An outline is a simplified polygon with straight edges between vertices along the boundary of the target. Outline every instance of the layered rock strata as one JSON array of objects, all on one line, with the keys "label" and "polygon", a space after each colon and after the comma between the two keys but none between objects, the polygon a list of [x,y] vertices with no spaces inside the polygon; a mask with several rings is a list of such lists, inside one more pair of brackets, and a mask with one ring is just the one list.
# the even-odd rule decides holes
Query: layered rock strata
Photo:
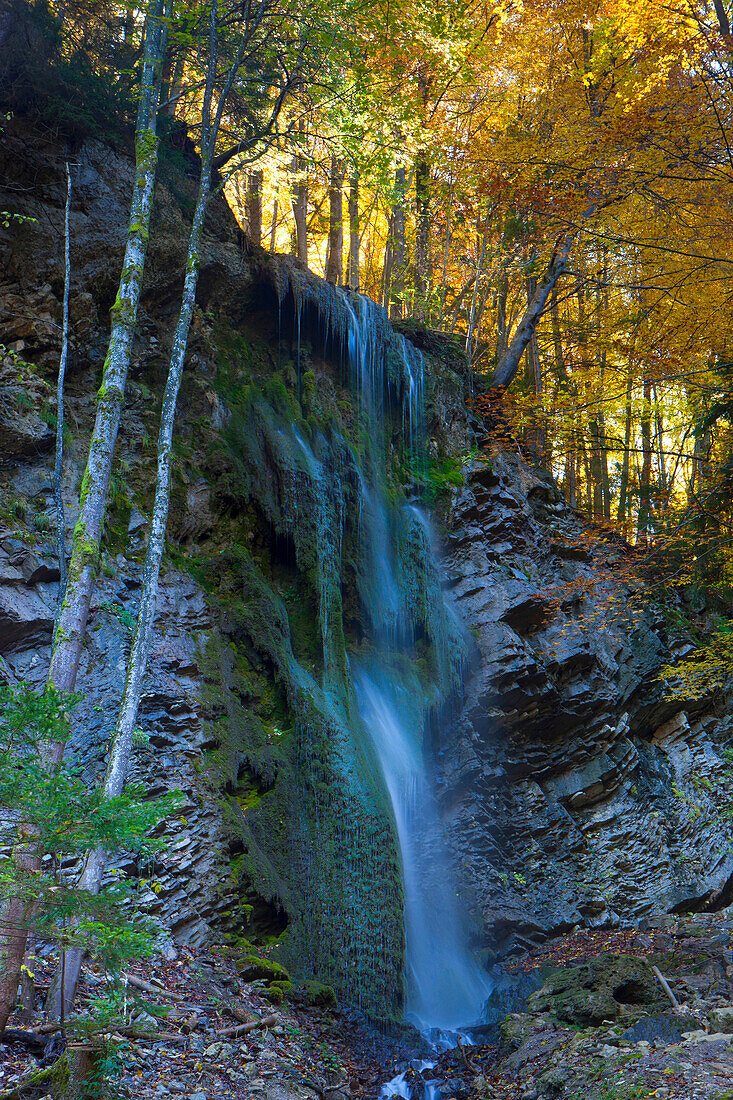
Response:
[{"label": "layered rock strata", "polygon": [[727,900],[733,871],[730,822],[730,765],[725,753],[732,723],[717,699],[690,704],[667,701],[659,670],[684,644],[671,637],[661,610],[636,598],[631,550],[616,537],[593,528],[565,504],[551,479],[509,452],[474,465],[450,512],[445,568],[457,611],[476,635],[477,659],[460,716],[446,728],[439,759],[444,805],[456,856],[475,895],[490,952],[497,955],[580,924],[604,926],[643,919],[663,911],[721,905]]}]

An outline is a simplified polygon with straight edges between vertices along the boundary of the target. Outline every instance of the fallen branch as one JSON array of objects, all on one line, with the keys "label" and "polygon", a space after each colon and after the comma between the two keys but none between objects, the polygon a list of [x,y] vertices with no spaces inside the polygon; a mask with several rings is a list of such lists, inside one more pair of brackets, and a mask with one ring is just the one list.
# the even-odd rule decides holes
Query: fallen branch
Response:
[{"label": "fallen branch", "polygon": [[229,1014],[242,1023],[248,1023],[253,1022],[252,1016],[240,1005],[233,1001],[225,1001],[224,1006]]},{"label": "fallen branch", "polygon": [[0,1037],[0,1043],[6,1044],[10,1044],[18,1042],[28,1047],[32,1053],[38,1055],[42,1054],[45,1048],[45,1041],[37,1031],[26,1031],[7,1027]]},{"label": "fallen branch", "polygon": [[124,977],[131,985],[145,992],[166,997],[178,1003],[182,1004],[186,1003],[186,998],[179,994],[166,989],[162,986],[147,981],[131,974],[125,974]]},{"label": "fallen branch", "polygon": [[181,1025],[184,1031],[188,1033],[193,1032],[198,1026],[200,1017],[200,1013],[198,1011],[194,1011],[181,1022]]},{"label": "fallen branch", "polygon": [[272,1015],[250,1022],[241,1024],[234,1027],[221,1030],[216,1032],[217,1037],[221,1038],[226,1037],[244,1034],[248,1033],[259,1028],[264,1028],[277,1023],[279,1019],[277,1015]]},{"label": "fallen branch", "polygon": [[651,968],[657,980],[668,997],[675,1012],[681,1016],[684,1012],[665,978],[661,973],[657,966],[652,964]]}]

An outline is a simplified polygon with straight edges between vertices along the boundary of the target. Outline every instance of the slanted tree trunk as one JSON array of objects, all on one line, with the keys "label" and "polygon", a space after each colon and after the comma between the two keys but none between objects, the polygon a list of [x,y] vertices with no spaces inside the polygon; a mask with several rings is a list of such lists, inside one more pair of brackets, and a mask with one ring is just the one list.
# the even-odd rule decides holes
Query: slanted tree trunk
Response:
[{"label": "slanted tree trunk", "polygon": [[[216,81],[218,16],[216,0],[212,0],[210,19],[210,51],[202,110],[201,171],[197,200],[190,234],[181,307],[173,341],[167,381],[164,393],[158,442],[158,466],[153,514],[144,570],[143,585],[136,630],[131,650],[123,694],[112,740],[104,787],[105,799],[114,799],[121,794],[126,778],[137,716],[154,624],[161,562],[164,550],[170,496],[171,458],[175,415],[199,274],[204,220],[211,190],[213,152],[226,98],[232,83],[236,61],[220,96],[215,116],[211,119],[211,104]],[[75,947],[66,952],[62,981],[59,976],[54,984],[49,1011],[54,1019],[65,1018],[71,1010],[83,958],[83,949]],[[104,850],[88,852],[77,888],[96,894],[99,890],[106,862]]]},{"label": "slanted tree trunk", "polygon": [[248,234],[251,241],[260,247],[262,243],[262,201],[263,171],[259,169],[249,171],[248,178],[247,194],[246,201]]},{"label": "slanted tree trunk", "polygon": [[326,280],[337,286],[343,286],[343,188],[345,173],[343,161],[332,155],[330,169],[329,202],[329,226],[328,255],[325,274]]},{"label": "slanted tree trunk", "polygon": [[360,252],[359,219],[359,173],[355,171],[350,175],[349,186],[348,208],[349,220],[349,245],[347,286],[353,291],[357,292],[360,288]]},{"label": "slanted tree trunk", "polygon": [[[534,295],[516,329],[507,349],[498,364],[491,381],[492,387],[507,387],[515,376],[525,349],[534,332],[554,287],[567,269],[570,257],[579,229],[574,228],[556,244],[544,276],[538,281]],[[598,208],[598,203],[593,203],[580,218],[582,222],[587,221]]]},{"label": "slanted tree trunk", "polygon": [[[79,518],[75,529],[65,595],[55,627],[48,680],[61,694],[74,690],[92,592],[96,578],[110,473],[123,403],[146,255],[159,143],[156,130],[160,64],[165,50],[168,4],[161,0],[150,0],[147,14],[140,97],[135,142],[136,164],[127,241],[117,298],[112,309],[112,331],[97,402],[97,413],[81,488]],[[27,926],[6,908],[0,919],[0,1030],[2,1034],[15,1001],[27,936]],[[40,855],[26,837],[19,850],[33,872],[40,868]],[[57,763],[63,758],[64,743],[55,743],[46,747],[47,761]]]}]

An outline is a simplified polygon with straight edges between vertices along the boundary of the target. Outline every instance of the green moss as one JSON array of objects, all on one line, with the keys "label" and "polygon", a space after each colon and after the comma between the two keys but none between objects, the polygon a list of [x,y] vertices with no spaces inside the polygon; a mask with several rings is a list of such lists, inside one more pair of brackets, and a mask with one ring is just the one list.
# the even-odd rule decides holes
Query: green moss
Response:
[{"label": "green moss", "polygon": [[297,994],[298,999],[309,1005],[330,1008],[335,1008],[337,1004],[337,999],[334,991],[331,987],[316,981],[307,981],[297,988]]},{"label": "green moss", "polygon": [[290,984],[290,978],[286,969],[277,962],[256,955],[250,954],[236,961],[237,971],[243,979],[248,982],[259,980],[276,983],[284,982]]}]

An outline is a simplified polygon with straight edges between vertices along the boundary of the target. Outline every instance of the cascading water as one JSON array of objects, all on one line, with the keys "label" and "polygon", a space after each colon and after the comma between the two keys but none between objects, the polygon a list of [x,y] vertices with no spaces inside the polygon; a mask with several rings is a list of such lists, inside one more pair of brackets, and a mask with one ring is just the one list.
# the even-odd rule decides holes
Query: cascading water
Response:
[{"label": "cascading water", "polygon": [[357,696],[362,717],[375,746],[395,815],[404,876],[407,986],[407,1017],[423,1031],[452,1031],[477,1022],[490,991],[488,980],[469,951],[466,932],[456,898],[455,879],[446,850],[435,800],[427,776],[412,699],[406,698],[405,689],[383,674],[361,668],[356,673]]},{"label": "cascading water", "polygon": [[[456,885],[423,752],[421,733],[429,706],[436,701],[436,691],[405,674],[405,655],[413,655],[414,614],[400,572],[396,517],[405,528],[426,522],[416,510],[406,505],[400,518],[390,514],[380,485],[376,452],[384,447],[384,397],[399,385],[402,397],[404,440],[415,468],[422,448],[423,362],[420,352],[390,330],[384,311],[363,297],[353,306],[349,301],[349,358],[355,385],[371,429],[373,486],[361,486],[360,536],[362,553],[361,595],[379,650],[371,659],[351,663],[360,715],[377,757],[392,806],[400,848],[404,884],[406,949],[406,1014],[424,1033],[453,1031],[478,1022],[492,985],[473,956],[457,898]],[[396,1079],[385,1087],[386,1094],[410,1095],[405,1081]],[[436,661],[443,669],[451,664],[447,652]],[[433,614],[447,615],[447,608],[432,609]],[[445,631],[444,644],[449,645],[450,632]]]}]

